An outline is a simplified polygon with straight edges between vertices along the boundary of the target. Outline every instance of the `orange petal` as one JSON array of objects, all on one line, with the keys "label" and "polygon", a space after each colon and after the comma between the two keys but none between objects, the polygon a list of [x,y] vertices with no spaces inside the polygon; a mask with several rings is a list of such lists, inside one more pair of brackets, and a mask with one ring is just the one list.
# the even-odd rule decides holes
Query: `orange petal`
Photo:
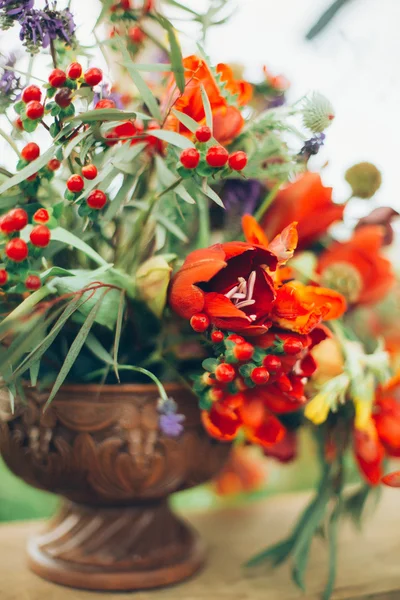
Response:
[{"label": "orange petal", "polygon": [[298,242],[297,222],[294,222],[289,225],[279,234],[275,237],[268,247],[278,258],[278,264],[284,264],[291,258],[292,258]]},{"label": "orange petal", "polygon": [[245,214],[242,218],[242,227],[245,238],[248,243],[260,245],[268,248],[268,239],[265,234],[263,230],[258,223],[254,217],[249,214]]},{"label": "orange petal", "polygon": [[217,439],[225,441],[232,441],[236,436],[238,431],[242,424],[236,412],[218,405],[214,404],[209,412],[205,411],[202,411],[201,416],[203,424],[209,435]]},{"label": "orange petal", "polygon": [[400,471],[396,471],[398,472],[393,472],[386,475],[382,477],[381,482],[386,485],[390,487],[400,487]]},{"label": "orange petal", "polygon": [[247,439],[253,443],[259,444],[264,447],[268,447],[280,441],[285,436],[286,430],[280,421],[274,415],[268,414],[261,424],[254,428],[248,427],[245,428]]}]

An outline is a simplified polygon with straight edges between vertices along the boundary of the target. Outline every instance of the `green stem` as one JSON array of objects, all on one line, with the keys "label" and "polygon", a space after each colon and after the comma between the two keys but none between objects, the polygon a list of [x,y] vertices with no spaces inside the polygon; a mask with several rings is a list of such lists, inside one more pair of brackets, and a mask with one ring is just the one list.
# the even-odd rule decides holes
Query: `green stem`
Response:
[{"label": "green stem", "polygon": [[13,321],[22,317],[31,312],[33,308],[47,296],[53,292],[48,286],[44,285],[40,289],[36,291],[28,297],[18,306],[2,321],[1,326],[3,329],[4,324]]},{"label": "green stem", "polygon": [[272,204],[283,182],[278,182],[270,191],[254,215],[255,219],[259,222],[262,218],[268,209]]},{"label": "green stem", "polygon": [[7,142],[11,148],[12,148],[19,158],[21,158],[21,155],[16,144],[15,143],[9,135],[1,129],[0,130],[0,136],[2,136]]},{"label": "green stem", "polygon": [[53,64],[53,65],[56,70],[57,66],[57,60],[56,53],[53,40],[50,40],[50,51]]}]

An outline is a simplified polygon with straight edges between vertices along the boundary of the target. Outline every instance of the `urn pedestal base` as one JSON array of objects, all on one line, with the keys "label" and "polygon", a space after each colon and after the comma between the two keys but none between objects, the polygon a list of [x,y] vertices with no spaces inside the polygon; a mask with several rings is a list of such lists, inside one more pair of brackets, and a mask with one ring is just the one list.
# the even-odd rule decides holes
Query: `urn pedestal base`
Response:
[{"label": "urn pedestal base", "polygon": [[52,582],[67,586],[89,590],[116,591],[130,591],[169,585],[188,578],[203,566],[205,553],[203,544],[196,533],[172,513],[166,501],[161,501],[130,507],[107,508],[83,506],[69,502],[65,504],[57,516],[50,522],[46,531],[30,540],[28,546],[29,566],[38,575]]}]

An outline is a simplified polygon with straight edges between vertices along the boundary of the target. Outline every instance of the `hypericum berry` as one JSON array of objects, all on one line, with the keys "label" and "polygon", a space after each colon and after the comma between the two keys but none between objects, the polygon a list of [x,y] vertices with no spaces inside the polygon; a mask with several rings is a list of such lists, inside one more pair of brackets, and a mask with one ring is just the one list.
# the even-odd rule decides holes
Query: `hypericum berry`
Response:
[{"label": "hypericum berry", "polygon": [[215,382],[214,378],[212,376],[211,378],[211,373],[206,371],[206,373],[205,371],[201,377],[201,379],[202,383],[207,386],[212,386]]},{"label": "hypericum berry", "polygon": [[236,372],[234,368],[231,364],[227,363],[220,363],[216,368],[215,372],[215,376],[218,381],[222,383],[229,383],[234,380],[236,376]]},{"label": "hypericum berry", "polygon": [[96,177],[98,173],[96,166],[92,164],[89,164],[82,167],[82,174],[84,178],[90,180],[94,180]]},{"label": "hypericum berry", "polygon": [[69,107],[72,102],[73,95],[72,91],[69,88],[65,87],[63,88],[62,88],[55,94],[54,99],[57,105],[61,107],[61,108],[65,108]]},{"label": "hypericum berry", "polygon": [[25,260],[28,256],[28,247],[25,241],[20,238],[12,238],[7,244],[5,248],[5,253],[8,258],[13,261],[17,262],[21,262]]},{"label": "hypericum berry", "polygon": [[279,357],[274,355],[267,355],[263,360],[263,364],[264,366],[270,373],[275,374],[280,371],[282,365],[281,361]]},{"label": "hypericum berry", "polygon": [[38,101],[30,101],[26,106],[26,114],[27,118],[33,120],[37,120],[42,118],[44,113],[44,106]]},{"label": "hypericum berry", "polygon": [[67,187],[69,191],[74,193],[78,193],[82,191],[84,187],[84,182],[83,178],[79,175],[75,174],[70,176],[66,183]]},{"label": "hypericum berry", "polygon": [[8,280],[8,274],[6,270],[4,269],[0,269],[0,286],[2,286],[6,284]]},{"label": "hypericum berry", "polygon": [[214,343],[221,343],[224,339],[224,335],[222,331],[216,330],[211,333],[211,341]]},{"label": "hypericum berry", "polygon": [[70,79],[75,80],[79,79],[82,74],[82,67],[79,63],[75,62],[71,64],[67,67],[66,73],[67,75]]},{"label": "hypericum berry", "polygon": [[48,78],[49,84],[53,87],[58,88],[63,86],[66,81],[67,77],[65,72],[60,69],[54,69],[50,74]]},{"label": "hypericum berry", "polygon": [[22,229],[28,224],[28,216],[25,210],[21,208],[17,208],[9,211],[1,220],[0,224],[0,228],[3,233],[8,234],[13,233]]},{"label": "hypericum berry", "polygon": [[55,171],[59,169],[61,165],[61,163],[58,159],[54,158],[55,159],[51,159],[47,164],[47,168],[51,171]]},{"label": "hypericum berry", "polygon": [[101,82],[103,78],[103,74],[101,70],[97,68],[91,68],[86,71],[84,75],[84,79],[87,84],[92,87],[97,85]]},{"label": "hypericum berry", "polygon": [[116,105],[114,101],[110,99],[100,99],[95,106],[95,109],[105,109],[116,108]]},{"label": "hypericum berry", "polygon": [[254,346],[247,342],[242,343],[238,344],[233,348],[233,353],[236,359],[240,361],[246,361],[250,360],[253,356],[254,352]]},{"label": "hypericum berry", "polygon": [[19,117],[15,120],[14,124],[16,128],[17,129],[21,131],[25,130],[24,129],[23,124],[21,117]]},{"label": "hypericum berry", "polygon": [[27,161],[30,162],[38,158],[40,154],[40,149],[38,145],[34,142],[30,142],[22,149],[21,154],[22,158]]},{"label": "hypericum berry", "polygon": [[284,341],[283,345],[283,349],[286,354],[291,355],[295,355],[302,351],[304,347],[302,342],[298,339],[294,337],[289,337]]},{"label": "hypericum berry", "polygon": [[228,161],[229,155],[228,151],[222,146],[213,146],[208,149],[206,156],[206,161],[211,167],[220,168],[226,165]]},{"label": "hypericum berry", "polygon": [[137,129],[136,125],[132,122],[128,121],[116,126],[112,131],[116,133],[118,138],[129,137],[133,137],[137,133]]},{"label": "hypericum berry", "polygon": [[241,336],[236,334],[232,334],[227,337],[228,342],[229,341],[231,341],[235,343],[236,344],[242,344],[246,342],[246,340]]},{"label": "hypericum berry", "polygon": [[198,166],[200,159],[200,154],[198,150],[194,148],[187,148],[182,151],[180,157],[180,161],[186,169],[194,169]]},{"label": "hypericum berry", "polygon": [[41,99],[42,93],[39,87],[35,85],[31,85],[29,86],[23,90],[22,95],[22,101],[27,104],[28,103],[32,101],[40,101]]},{"label": "hypericum berry", "polygon": [[37,177],[38,174],[36,173],[32,174],[31,176],[27,177],[27,181],[34,181]]},{"label": "hypericum berry", "polygon": [[212,135],[211,129],[207,126],[202,126],[195,131],[195,135],[196,139],[200,142],[205,142],[209,141]]},{"label": "hypericum berry", "polygon": [[250,377],[253,382],[258,385],[262,385],[268,382],[270,374],[269,374],[268,370],[264,367],[257,367],[252,370]]},{"label": "hypericum berry", "polygon": [[34,246],[44,248],[49,244],[51,237],[51,233],[49,229],[46,225],[36,225],[32,230],[30,234],[30,241]]},{"label": "hypericum berry", "polygon": [[206,331],[210,325],[210,321],[208,316],[206,314],[202,313],[198,313],[198,314],[193,315],[190,320],[190,324],[194,331],[199,332],[197,333],[202,333]]},{"label": "hypericum berry", "polygon": [[33,221],[36,223],[43,224],[47,223],[50,219],[50,216],[47,210],[43,208],[41,208],[36,211],[33,216]]},{"label": "hypericum berry", "polygon": [[248,159],[246,153],[242,151],[239,151],[232,153],[229,157],[228,163],[230,168],[234,170],[239,171],[243,170],[247,164]]},{"label": "hypericum berry", "polygon": [[144,33],[139,27],[135,26],[136,27],[130,27],[128,31],[128,35],[130,39],[133,43],[138,45],[142,43],[146,37]]},{"label": "hypericum berry", "polygon": [[92,191],[89,195],[86,200],[86,202],[90,208],[97,210],[101,210],[105,205],[107,201],[107,197],[106,194],[102,191],[97,189]]},{"label": "hypericum berry", "polygon": [[25,282],[25,286],[28,290],[33,291],[34,291],[40,288],[42,284],[41,283],[40,277],[36,275],[30,275],[26,278]]}]

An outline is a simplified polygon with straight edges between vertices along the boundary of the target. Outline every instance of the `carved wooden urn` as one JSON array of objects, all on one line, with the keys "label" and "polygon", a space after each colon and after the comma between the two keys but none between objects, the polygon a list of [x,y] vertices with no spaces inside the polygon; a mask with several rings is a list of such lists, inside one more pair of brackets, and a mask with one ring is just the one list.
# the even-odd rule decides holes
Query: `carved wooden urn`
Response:
[{"label": "carved wooden urn", "polygon": [[196,399],[189,390],[173,384],[166,387],[167,393],[176,400],[179,412],[186,416],[184,432],[177,438],[167,437],[159,431],[157,407],[158,392],[156,386],[140,385],[70,385],[62,387],[49,409],[42,411],[48,396],[33,389],[27,389],[26,402],[11,415],[7,398],[0,399],[0,451],[9,468],[30,485],[61,495],[64,499],[62,507],[43,533],[28,542],[29,563],[32,570],[44,578],[63,585],[94,590],[131,590],[157,587],[177,582],[192,575],[203,565],[204,549],[198,534],[171,512],[167,497],[175,491],[207,481],[219,471],[229,454],[229,445],[213,441],[202,428]]}]

